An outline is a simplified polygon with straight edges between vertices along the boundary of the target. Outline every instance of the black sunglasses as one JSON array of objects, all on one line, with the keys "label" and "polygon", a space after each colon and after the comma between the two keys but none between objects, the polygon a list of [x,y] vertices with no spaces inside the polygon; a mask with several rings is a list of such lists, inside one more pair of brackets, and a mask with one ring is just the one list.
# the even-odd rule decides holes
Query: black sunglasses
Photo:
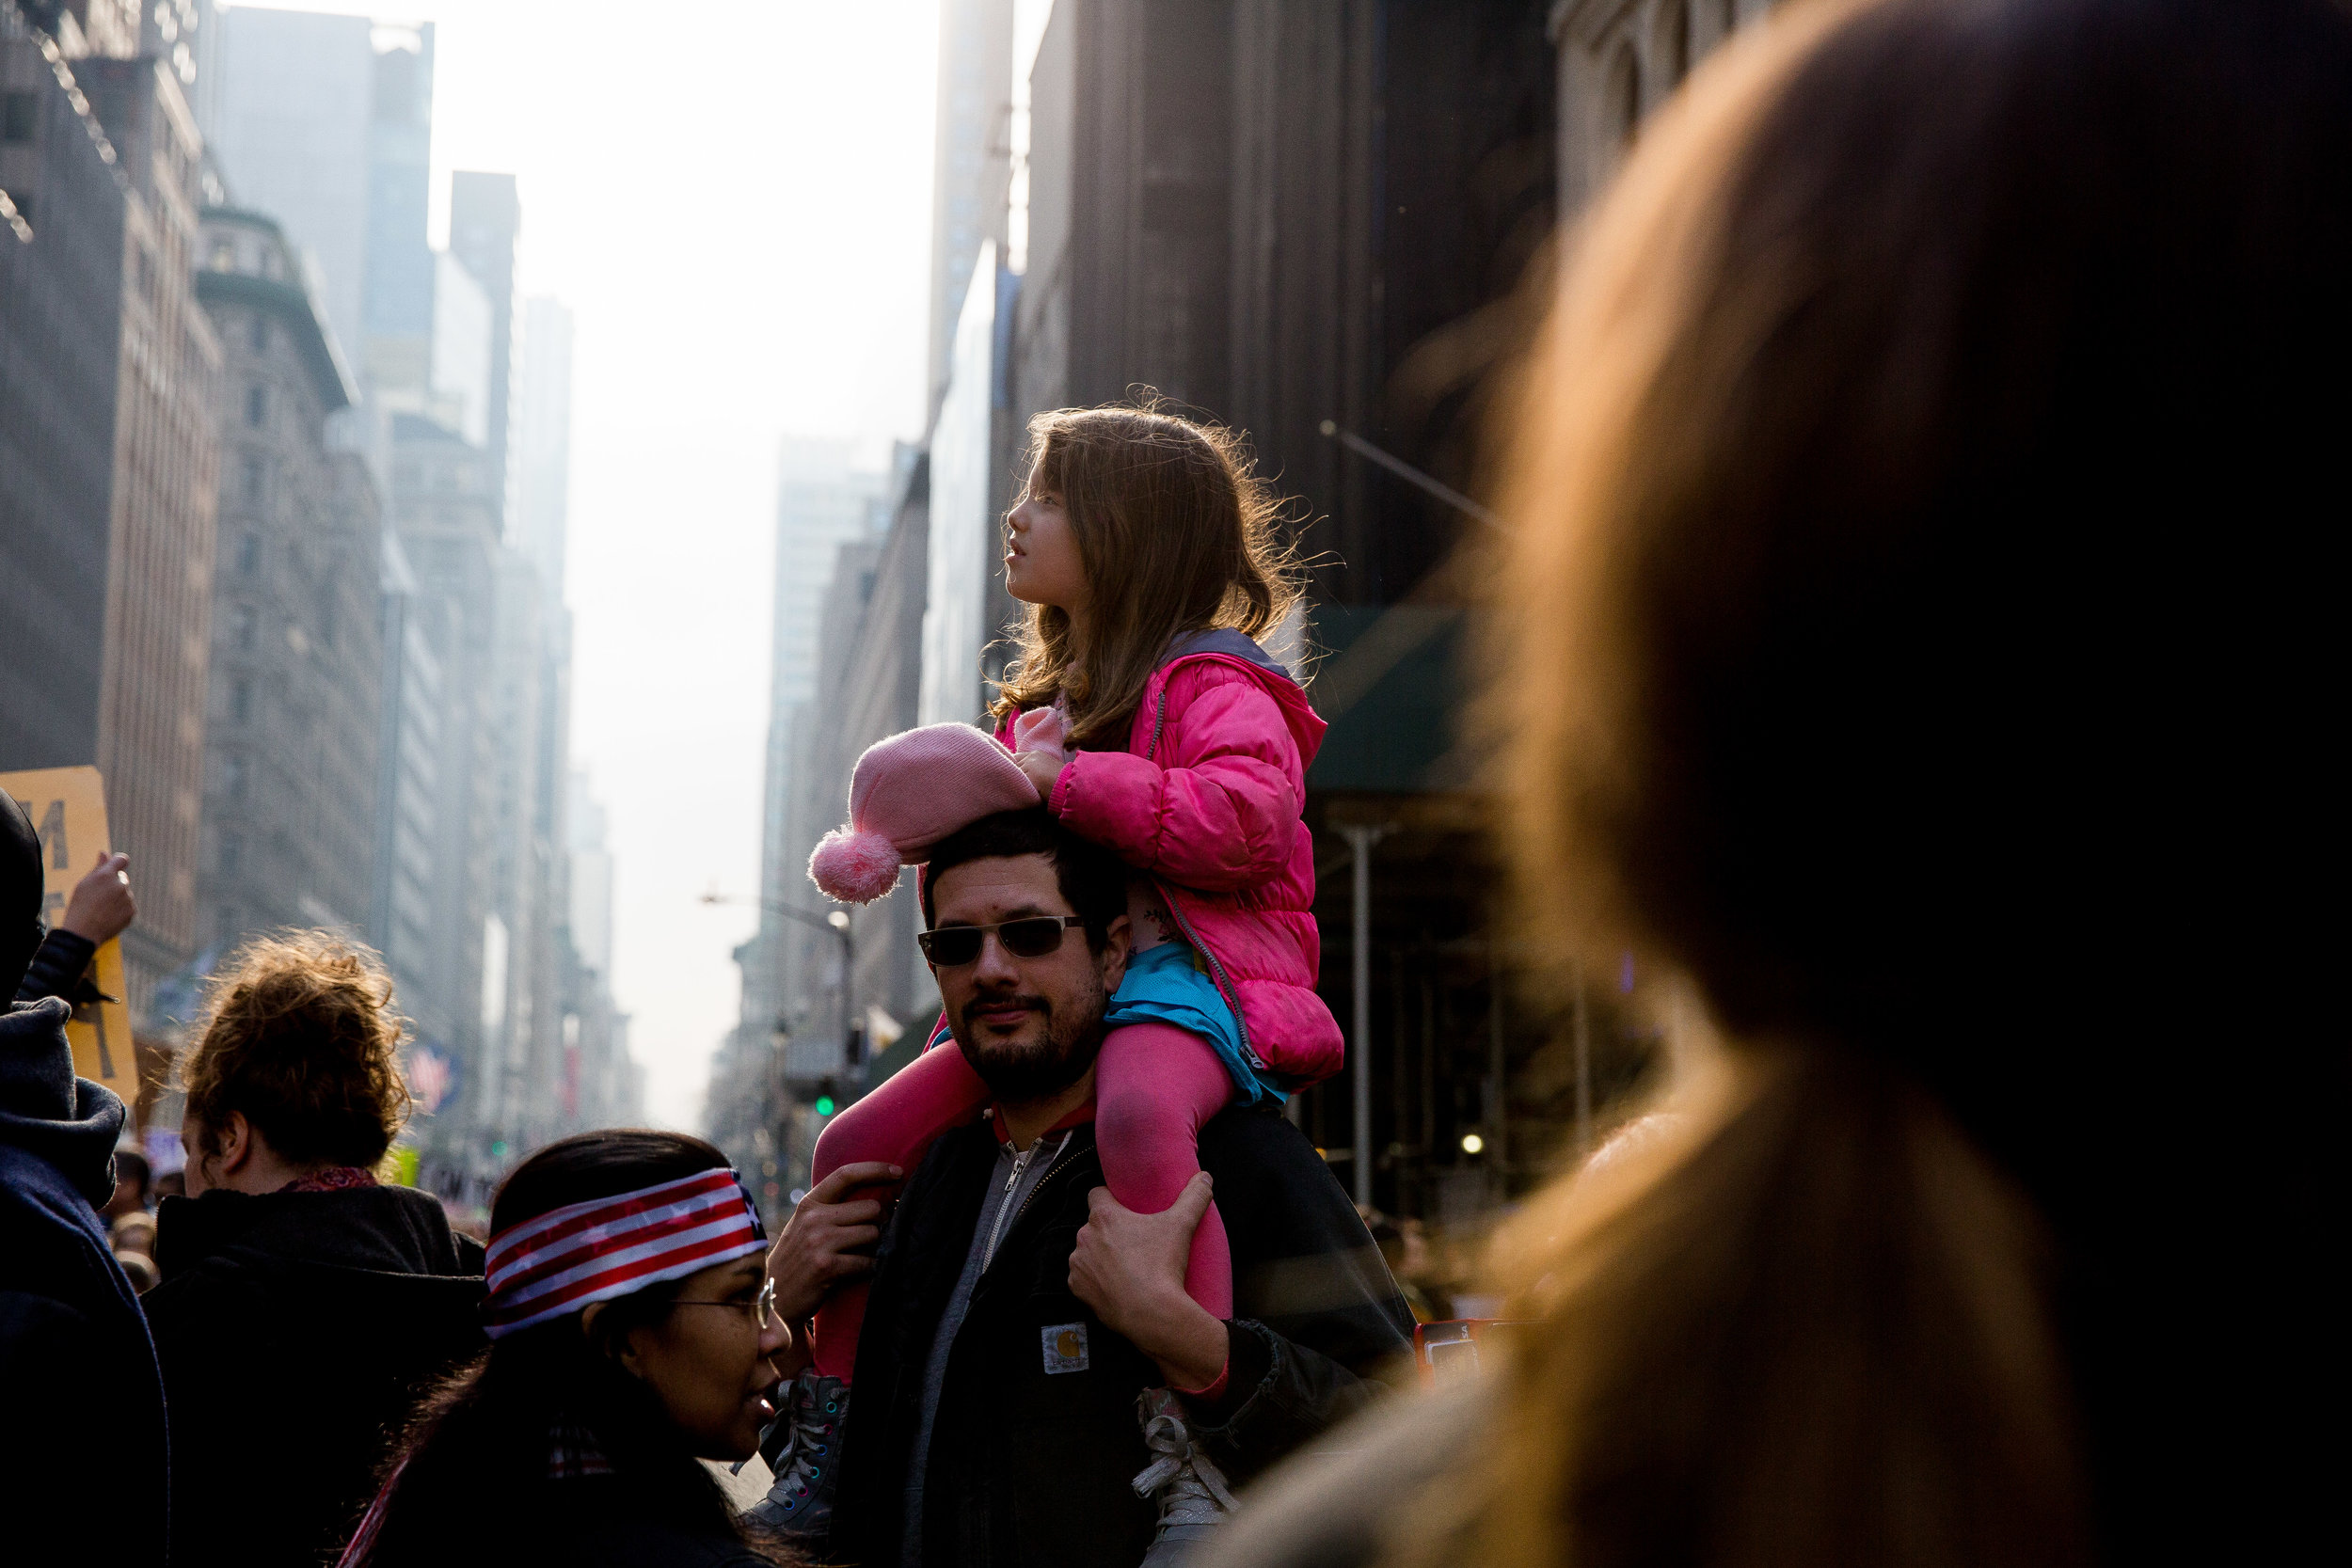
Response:
[{"label": "black sunglasses", "polygon": [[1082,916],[1031,916],[990,926],[958,926],[919,932],[916,939],[927,959],[935,966],[952,968],[973,963],[979,958],[986,936],[993,931],[1009,954],[1025,958],[1045,958],[1061,948],[1066,928],[1085,926]]}]

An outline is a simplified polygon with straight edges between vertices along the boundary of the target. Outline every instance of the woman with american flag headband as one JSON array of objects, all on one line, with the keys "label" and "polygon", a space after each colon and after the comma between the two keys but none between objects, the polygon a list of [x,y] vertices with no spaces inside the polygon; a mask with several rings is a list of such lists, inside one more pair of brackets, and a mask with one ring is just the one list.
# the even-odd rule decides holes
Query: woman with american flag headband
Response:
[{"label": "woman with american flag headband", "polygon": [[754,1452],[780,1373],[773,1360],[789,1343],[763,1271],[767,1240],[750,1196],[720,1150],[695,1137],[653,1131],[615,1130],[579,1134],[540,1150],[510,1175],[494,1200],[483,1317],[492,1348],[427,1399],[341,1560],[343,1568],[556,1560],[628,1568],[760,1563],[788,1560],[742,1533],[701,1460],[739,1461]]}]

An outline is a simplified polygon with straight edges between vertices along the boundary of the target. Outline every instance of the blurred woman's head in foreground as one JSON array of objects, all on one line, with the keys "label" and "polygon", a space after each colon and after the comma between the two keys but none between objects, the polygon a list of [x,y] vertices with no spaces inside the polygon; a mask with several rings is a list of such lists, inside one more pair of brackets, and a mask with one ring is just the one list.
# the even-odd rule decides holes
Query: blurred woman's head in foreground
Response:
[{"label": "blurred woman's head in foreground", "polygon": [[2268,1218],[2312,1187],[2317,1149],[2262,1104],[2341,1100],[2341,1030],[2307,1029],[2323,931],[2277,890],[2327,841],[2332,579],[2322,567],[2341,518],[2352,219],[2352,23],[2322,0],[1825,0],[1783,8],[1732,42],[1654,122],[1581,234],[1510,431],[1492,697],[1527,930],[1559,960],[1629,945],[1686,974],[1721,1035],[1674,1134],[1535,1204],[1511,1235],[1523,1311],[1557,1324],[1528,1338],[1491,1455],[1453,1496],[1500,1562],[2072,1562],[2187,1527],[2221,1434],[2180,1415],[2241,1380],[2238,1312],[2259,1309],[2296,1345]]}]

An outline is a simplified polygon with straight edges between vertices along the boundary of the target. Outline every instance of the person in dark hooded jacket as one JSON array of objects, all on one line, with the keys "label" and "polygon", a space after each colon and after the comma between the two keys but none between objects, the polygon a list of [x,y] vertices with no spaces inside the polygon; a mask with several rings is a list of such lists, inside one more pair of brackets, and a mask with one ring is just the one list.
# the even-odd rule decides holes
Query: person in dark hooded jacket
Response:
[{"label": "person in dark hooded jacket", "polygon": [[[115,1193],[113,1153],[127,1114],[121,1101],[103,1085],[75,1076],[65,1027],[72,1006],[48,996],[0,1012],[0,1544],[8,1562],[31,1565],[94,1558],[147,1564],[165,1560],[169,1456],[164,1399],[153,1349],[136,1297],[113,1257],[97,1210]],[[0,791],[0,996],[12,996],[41,941],[42,872],[38,836],[18,802]]]},{"label": "person in dark hooded jacket", "polygon": [[73,887],[58,924],[48,930],[12,992],[19,1003],[57,995],[77,1006],[103,1000],[90,969],[99,949],[129,928],[136,918],[136,903],[130,885],[127,853],[103,851],[94,865]]},{"label": "person in dark hooded jacket", "polygon": [[156,1260],[163,1279],[145,1298],[170,1401],[182,1414],[181,1464],[173,1475],[174,1562],[313,1568],[331,1558],[368,1506],[381,1464],[418,1402],[440,1377],[481,1350],[482,1252],[453,1231],[432,1196],[378,1182],[373,1174],[409,1108],[393,1054],[403,1034],[389,979],[373,956],[320,931],[262,938],[243,948],[212,982],[204,1025],[183,1060],[188,1196],[166,1198],[158,1217]]}]

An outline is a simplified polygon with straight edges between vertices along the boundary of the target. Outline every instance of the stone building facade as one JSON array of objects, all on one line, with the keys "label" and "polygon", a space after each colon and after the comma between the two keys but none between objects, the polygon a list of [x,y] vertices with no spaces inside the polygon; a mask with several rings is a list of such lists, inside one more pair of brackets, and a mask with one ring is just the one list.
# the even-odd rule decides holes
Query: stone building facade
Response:
[{"label": "stone building facade", "polygon": [[116,151],[126,187],[108,559],[104,669],[100,701],[98,763],[106,782],[111,837],[133,860],[140,893],[140,919],[121,940],[133,1018],[145,1019],[157,983],[195,957],[198,935],[198,880],[218,463],[215,403],[221,351],[194,291],[202,146],[176,73],[155,56],[76,60],[74,71]]},{"label": "stone building facade", "polygon": [[113,148],[60,50],[9,0],[0,0],[0,771],[95,763],[106,628],[106,590],[127,193]]},{"label": "stone building facade", "polygon": [[448,1026],[442,1044],[462,1066],[461,1101],[436,1117],[426,1130],[426,1157],[452,1168],[472,1168],[474,1134],[490,1128],[503,1101],[504,1037],[512,934],[496,909],[499,749],[491,692],[497,657],[500,505],[482,450],[421,415],[392,416],[393,524],[415,583],[404,610],[438,669],[438,705],[429,718],[434,732],[429,880],[422,932],[427,944],[413,967]]},{"label": "stone building facade", "polygon": [[217,404],[223,455],[214,596],[199,945],[223,953],[252,933],[278,927],[323,927],[361,937],[370,918],[383,663],[377,582],[380,515],[358,457],[328,448],[328,418],[352,404],[355,392],[319,302],[306,285],[294,249],[275,221],[260,214],[213,208],[204,212],[197,290],[225,356]]}]

